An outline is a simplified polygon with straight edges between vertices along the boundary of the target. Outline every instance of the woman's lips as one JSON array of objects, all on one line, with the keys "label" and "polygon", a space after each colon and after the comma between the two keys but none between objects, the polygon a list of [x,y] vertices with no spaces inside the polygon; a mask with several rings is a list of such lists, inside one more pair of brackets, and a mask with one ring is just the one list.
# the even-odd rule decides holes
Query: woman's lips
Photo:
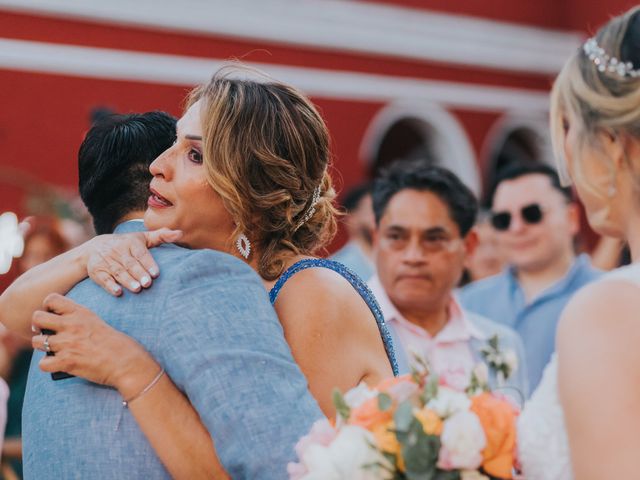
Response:
[{"label": "woman's lips", "polygon": [[151,189],[151,194],[148,200],[148,206],[154,208],[165,208],[174,205],[165,198],[158,194],[155,190]]}]

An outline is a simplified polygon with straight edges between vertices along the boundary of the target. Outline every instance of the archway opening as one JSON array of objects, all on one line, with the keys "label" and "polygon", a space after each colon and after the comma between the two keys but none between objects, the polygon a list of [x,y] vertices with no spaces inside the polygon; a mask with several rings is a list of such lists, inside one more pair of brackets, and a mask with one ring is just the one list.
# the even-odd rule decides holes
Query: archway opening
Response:
[{"label": "archway opening", "polygon": [[391,125],[383,135],[372,163],[370,174],[374,177],[382,170],[397,161],[422,159],[429,162],[438,163],[434,139],[435,135],[431,126],[425,121],[415,118],[402,118]]}]

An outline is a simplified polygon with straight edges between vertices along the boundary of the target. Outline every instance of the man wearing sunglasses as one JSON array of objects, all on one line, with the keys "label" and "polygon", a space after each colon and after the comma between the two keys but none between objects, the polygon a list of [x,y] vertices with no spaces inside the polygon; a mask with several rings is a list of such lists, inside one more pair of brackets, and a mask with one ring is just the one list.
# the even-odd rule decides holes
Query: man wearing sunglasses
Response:
[{"label": "man wearing sunglasses", "polygon": [[499,249],[510,266],[500,274],[471,284],[463,289],[460,295],[461,302],[468,309],[491,318],[515,329],[524,341],[531,392],[538,385],[545,367],[555,349],[556,326],[561,312],[572,295],[583,286],[596,278],[600,273],[591,266],[587,255],[575,256],[574,239],[579,229],[579,208],[573,201],[571,189],[562,187],[556,173],[551,167],[541,164],[519,164],[505,168],[498,176],[491,194],[491,223],[496,233]]},{"label": "man wearing sunglasses", "polygon": [[[451,386],[462,389],[468,386],[472,371],[483,358],[482,351],[493,336],[497,336],[503,351],[511,350],[520,365],[506,380],[506,385],[517,399],[526,396],[528,390],[523,347],[516,333],[511,329],[482,317],[463,310],[453,296],[453,291],[460,280],[467,256],[477,246],[477,236],[473,228],[477,212],[477,203],[472,192],[449,170],[419,163],[396,163],[375,182],[373,193],[373,203],[376,222],[374,237],[374,254],[378,273],[368,283],[378,301],[394,341],[400,373],[410,372],[413,352],[429,361],[431,369]],[[492,387],[499,386],[498,373],[490,365],[488,381]]]}]

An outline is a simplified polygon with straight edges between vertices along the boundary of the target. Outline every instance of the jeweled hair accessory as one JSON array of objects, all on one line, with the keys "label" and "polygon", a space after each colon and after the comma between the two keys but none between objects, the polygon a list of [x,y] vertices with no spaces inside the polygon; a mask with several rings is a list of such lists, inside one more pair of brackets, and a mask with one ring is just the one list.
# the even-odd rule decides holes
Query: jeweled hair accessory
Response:
[{"label": "jeweled hair accessory", "polygon": [[294,232],[296,231],[305,223],[312,217],[316,210],[316,206],[320,199],[321,191],[321,187],[319,184],[314,190],[311,203],[301,219],[295,227]]},{"label": "jeweled hair accessory", "polygon": [[615,73],[621,77],[631,77],[635,78],[640,76],[640,69],[635,69],[633,64],[630,62],[621,62],[618,58],[608,55],[604,49],[599,46],[595,38],[590,38],[583,46],[583,51],[596,66],[598,71]]}]

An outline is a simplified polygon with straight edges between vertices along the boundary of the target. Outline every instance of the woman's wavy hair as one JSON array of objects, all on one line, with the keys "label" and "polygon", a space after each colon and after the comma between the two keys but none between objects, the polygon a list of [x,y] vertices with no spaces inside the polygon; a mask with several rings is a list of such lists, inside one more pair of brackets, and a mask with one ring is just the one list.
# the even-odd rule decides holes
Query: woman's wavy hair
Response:
[{"label": "woman's wavy hair", "polygon": [[[571,126],[578,129],[581,147],[588,143],[591,147],[598,147],[598,133],[607,132],[616,136],[627,136],[640,140],[640,77],[624,76],[605,68],[602,72],[581,47],[567,61],[554,83],[551,95],[550,121],[553,146],[560,173],[566,175],[566,160],[564,156],[564,118],[570,111],[577,124]],[[640,69],[640,7],[635,7],[621,15],[613,18],[599,30],[595,36],[597,43],[609,56],[614,57],[625,63],[630,62],[634,69]],[[575,161],[574,175],[583,177],[580,161]],[[632,159],[626,158],[632,171],[638,172],[639,165],[634,165]],[[587,183],[588,187],[596,194],[596,187]],[[635,176],[640,188],[640,174]]]},{"label": "woman's wavy hair", "polygon": [[[251,241],[253,250],[259,255],[258,273],[265,279],[273,280],[282,274],[288,257],[300,254],[309,255],[326,245],[335,235],[337,211],[333,204],[335,193],[328,170],[330,161],[329,133],[321,115],[308,98],[291,86],[275,81],[258,71],[234,65],[221,68],[208,83],[193,90],[187,100],[189,106],[200,100],[203,132],[204,160],[209,183],[222,200],[236,224],[233,239],[243,231]],[[314,191],[319,187],[320,194],[313,206]],[[312,208],[313,214],[303,221]]]}]

